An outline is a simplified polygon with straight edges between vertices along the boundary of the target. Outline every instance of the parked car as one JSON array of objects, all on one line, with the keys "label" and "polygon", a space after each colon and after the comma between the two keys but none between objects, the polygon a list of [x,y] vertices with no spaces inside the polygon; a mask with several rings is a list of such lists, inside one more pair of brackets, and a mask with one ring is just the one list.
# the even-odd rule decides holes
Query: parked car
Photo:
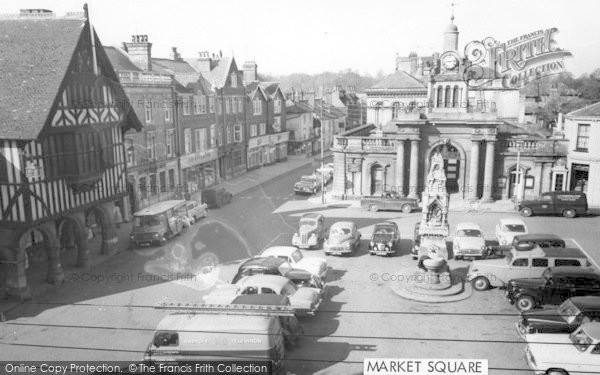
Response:
[{"label": "parked car", "polygon": [[302,179],[294,185],[294,192],[297,194],[315,194],[321,190],[321,181],[319,177],[315,175],[305,175],[300,178]]},{"label": "parked car", "polygon": [[543,193],[538,199],[520,201],[518,208],[519,212],[524,216],[539,215],[561,215],[568,218],[573,218],[577,216],[586,214],[588,210],[587,198],[585,193],[572,191],[555,191]]},{"label": "parked car", "polygon": [[244,277],[260,274],[283,275],[287,272],[292,269],[291,265],[285,259],[270,257],[253,257],[242,263],[238,269],[238,271],[230,283],[234,284]]},{"label": "parked car", "polygon": [[202,203],[197,201],[186,201],[187,209],[187,215],[190,219],[192,223],[197,222],[201,218],[207,217],[208,213],[208,206],[206,203]]},{"label": "parked car", "polygon": [[562,267],[567,266],[588,267],[590,263],[585,254],[579,248],[543,248],[537,247],[529,251],[518,251],[513,248],[503,258],[499,258],[480,260],[475,260],[470,264],[467,275],[467,280],[471,282],[474,288],[479,291],[486,290],[492,287],[504,287],[511,279],[540,277],[548,267]]},{"label": "parked car", "polygon": [[[274,294],[253,294],[251,295],[242,295],[235,298],[231,303],[233,305],[271,306],[291,306],[288,296],[282,296]],[[304,332],[303,328],[295,316],[291,316],[281,315],[279,319],[286,346],[292,346],[296,344],[298,339]]]},{"label": "parked car", "polygon": [[537,246],[544,248],[552,247],[559,248],[566,248],[566,242],[560,237],[554,234],[526,234],[524,235],[518,235],[514,236],[512,244],[513,248],[520,251],[528,251],[533,249]]},{"label": "parked car", "polygon": [[600,296],[600,274],[591,268],[565,266],[567,267],[551,267],[545,270],[540,277],[525,278],[513,279],[508,282],[505,296],[511,304],[515,304],[520,311],[527,311],[539,306],[546,304],[551,304],[556,305],[571,297],[592,295],[593,296]]},{"label": "parked car", "polygon": [[360,245],[361,234],[358,230],[357,226],[354,222],[346,221],[341,221],[333,224],[330,229],[327,239],[324,243],[324,251],[326,255],[334,254],[335,255],[339,255],[352,254]]},{"label": "parked car", "polygon": [[209,188],[211,189],[206,189],[202,191],[202,201],[206,203],[209,208],[219,208],[225,205],[230,203],[232,199],[232,194],[223,188]]},{"label": "parked car", "polygon": [[315,170],[315,173],[318,177],[323,179],[325,185],[329,184],[333,179],[333,175],[334,171],[333,168],[328,167],[326,166],[321,167],[323,168],[319,168]]},{"label": "parked car", "polygon": [[319,276],[305,270],[299,269],[292,269],[287,271],[283,276],[291,280],[296,286],[301,287],[307,287],[319,289],[321,294],[323,293],[325,285]]},{"label": "parked car", "polygon": [[375,212],[381,210],[388,210],[401,211],[404,213],[410,213],[414,210],[418,209],[418,200],[414,198],[402,197],[395,191],[387,191],[378,196],[366,196],[362,198],[360,202],[363,209]]},{"label": "parked car", "polygon": [[256,257],[274,257],[282,259],[286,261],[291,265],[293,269],[298,269],[305,270],[320,277],[320,278],[324,283],[326,281],[327,271],[327,260],[321,257],[311,256],[304,256],[301,251],[294,247],[290,246],[276,246],[274,247],[270,247],[264,250]]},{"label": "parked car", "polygon": [[148,346],[143,360],[146,365],[157,365],[161,364],[170,365],[179,362],[189,363],[197,361],[205,362],[214,361],[216,352],[222,358],[252,358],[257,361],[270,362],[270,368],[273,374],[286,374],[285,363],[285,334],[280,322],[280,317],[276,315],[230,315],[225,311],[221,314],[216,314],[212,312],[196,312],[192,315],[188,312],[178,312],[167,315],[158,324],[152,340]]},{"label": "parked car", "polygon": [[235,284],[223,284],[218,286],[209,294],[203,297],[205,304],[230,304],[238,295],[265,294],[275,294],[285,296],[289,298],[291,306],[297,315],[314,315],[321,302],[321,291],[318,289],[305,287],[299,288],[286,277],[274,275],[256,275],[243,278]]},{"label": "parked car", "polygon": [[414,227],[413,240],[413,245],[410,252],[412,257],[414,260],[418,259],[418,255],[420,247],[421,237],[419,233],[420,223],[421,222],[417,222]]},{"label": "parked car", "polygon": [[478,224],[468,222],[466,223],[461,223],[457,224],[454,234],[453,245],[453,255],[455,259],[461,259],[467,257],[476,257],[485,258],[488,254],[488,249],[485,243],[483,232]]},{"label": "parked car", "polygon": [[545,308],[541,310],[525,311],[521,313],[521,317],[517,325],[517,330],[520,336],[525,340],[525,335],[532,334],[565,333],[571,333],[581,325],[586,322],[600,320],[600,296],[581,296],[567,299],[561,305],[556,308]]},{"label": "parked car", "polygon": [[295,233],[292,238],[292,245],[300,248],[307,249],[319,247],[324,241],[326,230],[324,223],[324,217],[322,214],[312,213],[307,213],[302,216],[299,222],[299,227],[298,232]]},{"label": "parked car", "polygon": [[529,366],[536,374],[553,375],[587,375],[600,373],[600,323],[596,322],[590,322],[582,325],[575,331],[570,334],[558,334],[536,335],[535,342],[528,343],[526,350],[526,358]]},{"label": "parked car", "polygon": [[528,232],[527,228],[523,220],[516,218],[502,218],[497,225],[495,231],[495,235],[499,245],[502,246],[509,246],[513,243],[514,236],[519,235],[527,234]]},{"label": "parked car", "polygon": [[369,251],[370,255],[377,255],[392,256],[399,250],[400,240],[400,233],[397,224],[394,222],[386,221],[375,225],[371,241],[369,243]]}]

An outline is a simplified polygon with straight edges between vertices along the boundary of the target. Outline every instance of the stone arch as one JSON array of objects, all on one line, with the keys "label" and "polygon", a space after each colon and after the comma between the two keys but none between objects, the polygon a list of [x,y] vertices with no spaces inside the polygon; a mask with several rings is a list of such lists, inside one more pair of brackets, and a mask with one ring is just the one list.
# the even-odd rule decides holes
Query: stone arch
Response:
[{"label": "stone arch", "polygon": [[[391,164],[378,160],[374,160],[364,164],[363,175],[363,184],[362,195],[372,195],[380,193],[384,189],[386,185],[390,186],[390,172]],[[378,184],[374,180],[375,174],[378,167],[381,171],[380,189],[373,185]]]},{"label": "stone arch", "polygon": [[430,146],[425,154],[424,167],[423,183],[425,187],[428,172],[430,168],[431,160],[433,153],[439,146],[443,146],[444,144],[448,144],[455,148],[459,154],[459,159],[460,163],[459,168],[459,173],[457,182],[459,191],[464,199],[465,193],[465,186],[466,154],[464,149],[460,143],[456,142],[446,139],[441,139],[435,142]]},{"label": "stone arch", "polygon": [[63,261],[67,262],[71,260],[78,266],[85,267],[89,265],[89,250],[87,238],[88,233],[83,214],[79,213],[80,214],[73,214],[62,217],[58,223],[57,229],[57,233],[63,255]]},{"label": "stone arch", "polygon": [[[100,253],[104,255],[111,255],[117,252],[118,238],[113,216],[114,208],[114,202],[110,202],[94,206],[85,211],[86,224],[89,228],[89,221],[91,218],[95,219],[95,224],[99,225],[100,230],[95,232],[94,235],[101,235],[101,242]],[[92,252],[91,248],[87,251]]]},{"label": "stone arch", "polygon": [[[507,186],[506,190],[507,198],[511,198],[515,196],[516,183],[516,179],[517,163],[507,164],[505,168],[505,176],[507,176]],[[529,171],[533,170],[533,164],[527,161],[519,162],[519,168],[521,171],[523,178],[529,174]],[[523,185],[525,182],[523,180]]]}]

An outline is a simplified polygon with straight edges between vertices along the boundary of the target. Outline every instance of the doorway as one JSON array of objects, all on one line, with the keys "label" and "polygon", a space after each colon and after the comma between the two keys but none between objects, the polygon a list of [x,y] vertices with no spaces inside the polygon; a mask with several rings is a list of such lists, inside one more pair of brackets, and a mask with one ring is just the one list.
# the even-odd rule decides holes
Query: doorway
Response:
[{"label": "doorway", "polygon": [[459,180],[461,173],[460,153],[456,147],[449,143],[445,143],[436,147],[432,150],[431,155],[435,154],[436,152],[440,153],[444,161],[444,167],[446,178],[446,189],[449,194],[459,192]]}]

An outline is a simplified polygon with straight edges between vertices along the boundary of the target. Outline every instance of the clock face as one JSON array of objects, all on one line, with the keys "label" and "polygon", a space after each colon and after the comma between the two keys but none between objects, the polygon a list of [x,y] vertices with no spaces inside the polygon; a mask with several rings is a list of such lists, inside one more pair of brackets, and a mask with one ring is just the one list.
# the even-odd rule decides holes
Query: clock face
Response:
[{"label": "clock face", "polygon": [[457,57],[451,56],[453,55],[449,55],[445,57],[444,58],[442,62],[443,66],[448,70],[452,70],[453,69],[457,66],[458,62],[456,58]]}]

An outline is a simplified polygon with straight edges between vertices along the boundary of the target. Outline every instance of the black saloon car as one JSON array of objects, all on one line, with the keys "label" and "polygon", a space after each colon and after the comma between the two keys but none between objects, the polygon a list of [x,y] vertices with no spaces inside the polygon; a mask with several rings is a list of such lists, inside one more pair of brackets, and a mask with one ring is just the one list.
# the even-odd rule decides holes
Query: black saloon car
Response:
[{"label": "black saloon car", "polygon": [[397,224],[394,222],[386,221],[375,225],[373,232],[372,238],[369,244],[369,251],[370,255],[377,255],[392,256],[399,250],[400,234]]},{"label": "black saloon car", "polygon": [[541,310],[522,312],[520,321],[516,324],[520,337],[524,338],[526,334],[537,333],[570,333],[577,329],[583,322],[600,320],[600,296],[584,296],[582,297],[573,297],[568,299],[556,308],[546,308]]},{"label": "black saloon car", "polygon": [[521,311],[527,311],[545,304],[556,305],[560,304],[567,299],[572,297],[592,295],[593,296],[600,296],[600,274],[590,268],[577,267],[573,266],[562,266],[558,267],[551,267],[545,270],[540,278],[529,278],[513,279],[508,282],[506,292],[506,298]]},{"label": "black saloon car", "polygon": [[231,283],[234,284],[238,282],[242,277],[249,276],[260,274],[266,274],[282,276],[292,268],[287,261],[281,258],[269,257],[256,257],[248,260],[241,264],[236,275],[234,277]]}]

